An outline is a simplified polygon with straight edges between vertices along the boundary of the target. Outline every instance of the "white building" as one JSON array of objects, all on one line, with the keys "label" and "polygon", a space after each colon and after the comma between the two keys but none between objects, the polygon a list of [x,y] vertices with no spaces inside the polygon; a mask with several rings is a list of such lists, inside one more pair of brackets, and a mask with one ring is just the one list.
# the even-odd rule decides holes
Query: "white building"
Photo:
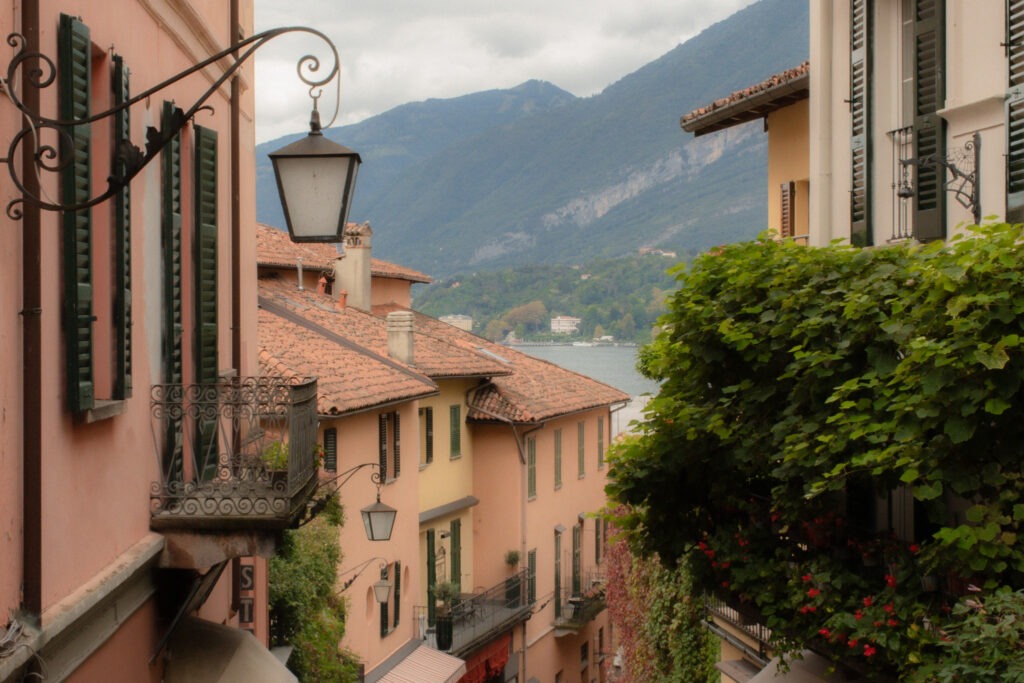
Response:
[{"label": "white building", "polygon": [[580,318],[569,316],[556,316],[551,319],[551,332],[557,334],[573,334],[577,333],[581,322]]}]

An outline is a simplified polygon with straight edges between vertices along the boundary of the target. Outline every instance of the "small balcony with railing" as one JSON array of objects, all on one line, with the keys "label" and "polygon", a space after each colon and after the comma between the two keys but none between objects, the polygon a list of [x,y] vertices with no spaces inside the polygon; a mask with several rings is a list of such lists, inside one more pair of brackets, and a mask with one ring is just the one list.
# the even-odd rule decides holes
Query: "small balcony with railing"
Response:
[{"label": "small balcony with railing", "polygon": [[446,611],[442,608],[431,609],[426,606],[415,606],[415,614],[419,627],[419,635],[432,648],[450,653],[458,657],[465,657],[483,645],[530,618],[533,605],[528,598],[528,570],[524,569],[489,588],[478,592],[460,594]]},{"label": "small balcony with railing", "polygon": [[150,486],[151,528],[162,531],[229,532],[273,532],[298,525],[317,487],[318,455],[317,441],[316,380],[275,377],[235,377],[204,385],[164,384],[151,387],[151,419],[155,450],[162,477]]},{"label": "small balcony with railing", "polygon": [[555,635],[558,637],[577,633],[606,608],[604,574],[602,570],[592,569],[573,573],[566,585],[556,587],[555,604]]}]

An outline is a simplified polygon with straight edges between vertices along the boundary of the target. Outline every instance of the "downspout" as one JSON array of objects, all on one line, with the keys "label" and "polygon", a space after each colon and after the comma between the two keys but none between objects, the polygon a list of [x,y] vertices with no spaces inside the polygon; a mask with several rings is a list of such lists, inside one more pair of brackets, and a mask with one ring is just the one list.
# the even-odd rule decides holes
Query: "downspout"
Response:
[{"label": "downspout", "polygon": [[[23,206],[22,227],[23,277],[22,293],[23,341],[22,427],[23,451],[23,576],[22,609],[38,622],[42,610],[42,501],[41,351],[42,345],[41,322],[41,209],[32,202],[24,202]],[[40,53],[39,18],[39,0],[23,0],[21,32],[26,38],[25,51],[29,54]],[[34,169],[35,144],[29,135],[22,142],[22,169]],[[29,111],[40,111],[40,90],[26,85],[23,89],[23,101]],[[40,196],[38,177],[33,173],[27,172],[23,174],[26,196]]]},{"label": "downspout", "polygon": [[[517,448],[520,461],[521,481],[521,497],[520,501],[521,513],[521,524],[520,557],[527,557],[527,540],[526,536],[527,520],[527,461],[525,451],[525,437],[530,434],[541,429],[545,426],[544,422],[520,434],[517,430],[516,424],[508,418],[497,414],[470,403],[470,395],[494,385],[490,380],[468,390],[465,395],[466,405],[508,425],[512,432]],[[526,621],[522,625],[522,648],[521,665],[522,679],[526,681],[527,671],[527,640]]]}]

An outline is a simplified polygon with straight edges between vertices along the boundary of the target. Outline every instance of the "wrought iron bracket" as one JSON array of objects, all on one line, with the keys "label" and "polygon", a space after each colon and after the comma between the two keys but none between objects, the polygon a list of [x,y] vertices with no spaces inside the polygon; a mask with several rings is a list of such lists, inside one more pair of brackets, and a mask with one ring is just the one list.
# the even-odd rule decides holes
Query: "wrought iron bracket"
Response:
[{"label": "wrought iron bracket", "polygon": [[[22,196],[11,201],[5,209],[9,217],[17,221],[23,214],[22,205],[27,203],[48,211],[77,211],[101,204],[125,188],[202,109],[213,111],[206,101],[225,84],[260,47],[278,36],[296,32],[308,33],[323,40],[330,49],[334,60],[326,77],[316,78],[322,64],[317,56],[307,54],[299,59],[296,66],[299,79],[308,86],[315,105],[324,87],[340,75],[340,61],[336,47],[326,35],[312,27],[294,26],[267,30],[244,39],[151,87],[108,110],[80,119],[51,118],[31,109],[17,93],[16,78],[21,70],[23,88],[45,89],[56,81],[57,66],[52,58],[40,52],[28,51],[26,37],[15,32],[9,35],[6,42],[17,51],[8,65],[1,90],[23,115],[26,125],[11,139],[6,157],[0,159],[6,166],[12,180]],[[229,66],[188,109],[177,108],[165,128],[147,127],[144,150],[127,139],[117,140],[106,191],[85,201],[74,204],[59,203],[29,192],[16,162],[21,156],[17,150],[27,142],[34,146],[32,169],[23,169],[23,173],[60,172],[72,162],[70,128],[101,121],[127,109],[195,73],[223,59],[230,60]],[[58,137],[57,143],[45,144],[38,140],[41,131],[50,131]],[[340,92],[336,83],[336,98],[334,118],[337,114]]]},{"label": "wrought iron bracket", "polygon": [[[936,167],[949,171],[950,177],[943,182],[943,191],[952,192],[958,202],[972,213],[973,221],[978,225],[981,221],[980,190],[980,158],[981,140],[980,133],[975,132],[970,140],[966,142],[961,150],[957,150],[945,156],[928,155],[918,159],[911,158],[899,161],[905,168],[911,165]],[[897,195],[902,198],[913,197],[914,189],[904,178],[900,184]],[[969,169],[965,162],[970,162]]]}]

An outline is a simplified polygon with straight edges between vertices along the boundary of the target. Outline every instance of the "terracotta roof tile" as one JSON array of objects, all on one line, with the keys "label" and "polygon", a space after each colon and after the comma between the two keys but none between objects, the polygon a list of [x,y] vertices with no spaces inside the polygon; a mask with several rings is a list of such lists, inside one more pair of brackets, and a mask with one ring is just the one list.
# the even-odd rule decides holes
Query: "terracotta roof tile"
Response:
[{"label": "terracotta roof tile", "polygon": [[[471,402],[469,418],[480,421],[491,421],[497,416],[517,422],[535,422],[578,411],[629,400],[630,395],[601,382],[505,346],[500,345],[420,313],[416,313],[414,326],[422,334],[444,340],[449,344],[498,359],[512,373],[501,376],[495,376],[490,384],[476,392]],[[374,314],[384,315],[391,310],[400,310],[396,305],[374,306]]]},{"label": "terracotta roof tile", "polygon": [[417,283],[430,283],[434,280],[429,276],[420,272],[392,263],[375,258],[371,258],[371,274],[377,276],[408,280]]},{"label": "terracotta roof tile", "polygon": [[322,270],[332,269],[334,260],[341,256],[335,243],[296,243],[291,241],[288,232],[263,224],[256,224],[257,265],[290,268],[295,268],[298,258],[303,258],[303,268]]},{"label": "terracotta roof tile", "polygon": [[762,117],[778,108],[807,97],[808,93],[809,62],[806,61],[796,67],[773,75],[760,83],[734,92],[703,107],[694,110],[682,116],[679,124],[686,130],[700,135]]}]

